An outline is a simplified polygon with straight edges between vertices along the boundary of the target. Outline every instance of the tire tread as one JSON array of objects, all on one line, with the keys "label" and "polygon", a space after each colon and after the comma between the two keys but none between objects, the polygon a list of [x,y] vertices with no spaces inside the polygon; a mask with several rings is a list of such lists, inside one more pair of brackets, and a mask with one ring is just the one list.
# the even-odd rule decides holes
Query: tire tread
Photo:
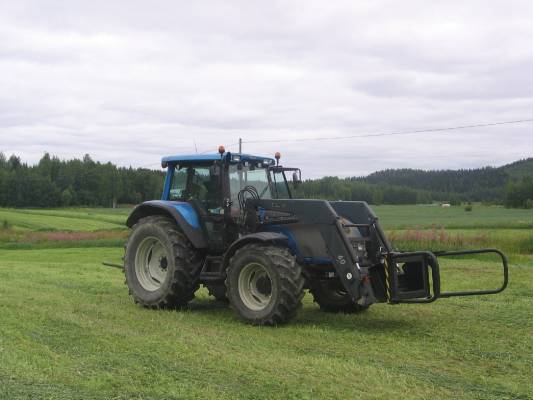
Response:
[{"label": "tire tread", "polygon": [[[129,287],[127,274],[125,273],[126,278],[125,282],[128,286],[129,292],[133,297],[135,302],[147,308],[158,309],[181,308],[185,307],[195,296],[194,294],[199,287],[198,277],[202,259],[190,242],[179,229],[175,222],[167,217],[158,215],[141,218],[132,228],[132,234],[140,224],[154,224],[163,229],[172,244],[175,264],[174,273],[171,277],[170,288],[165,295],[161,298],[154,302],[149,302],[137,296]],[[124,261],[124,270],[131,268],[128,264],[128,259],[125,254]],[[124,247],[126,253],[131,236],[131,233]]]}]

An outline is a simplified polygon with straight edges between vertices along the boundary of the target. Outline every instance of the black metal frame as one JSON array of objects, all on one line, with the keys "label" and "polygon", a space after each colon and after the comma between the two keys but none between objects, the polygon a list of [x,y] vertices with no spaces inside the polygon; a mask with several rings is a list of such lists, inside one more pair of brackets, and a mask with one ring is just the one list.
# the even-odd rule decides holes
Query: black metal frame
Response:
[{"label": "black metal frame", "polygon": [[[388,269],[388,273],[390,289],[388,296],[388,302],[393,304],[398,303],[429,303],[437,300],[440,296],[440,276],[439,265],[435,254],[429,251],[418,251],[416,252],[392,252],[387,255],[387,262],[384,267]],[[427,287],[427,293],[429,296],[422,298],[401,298],[398,288],[398,271],[396,267],[398,263],[416,260],[423,263],[424,270],[428,265],[431,269],[431,275],[432,281],[431,288]]]},{"label": "black metal frame", "polygon": [[500,287],[496,289],[488,290],[465,291],[457,292],[444,292],[440,293],[440,297],[468,296],[475,295],[479,295],[496,294],[502,292],[507,287],[509,278],[508,275],[508,261],[506,256],[500,251],[496,249],[489,248],[487,249],[470,250],[458,251],[436,252],[434,254],[438,257],[459,256],[475,254],[482,254],[493,253],[499,255],[502,261],[503,271],[503,281]]},{"label": "black metal frame", "polygon": [[[407,252],[392,252],[388,254],[388,264],[390,280],[390,284],[393,289],[390,298],[390,303],[429,303],[441,298],[495,294],[502,292],[508,286],[508,261],[506,256],[500,250],[489,248],[487,249],[466,250],[458,251],[445,251],[433,252],[429,251]],[[441,292],[440,272],[439,257],[444,257],[463,256],[475,254],[488,254],[491,253],[499,255],[502,261],[503,280],[501,286],[495,289],[466,291]],[[427,298],[402,299],[397,290],[398,272],[395,267],[397,263],[407,261],[414,256],[425,262],[431,269],[432,286],[431,284],[432,294]]]}]

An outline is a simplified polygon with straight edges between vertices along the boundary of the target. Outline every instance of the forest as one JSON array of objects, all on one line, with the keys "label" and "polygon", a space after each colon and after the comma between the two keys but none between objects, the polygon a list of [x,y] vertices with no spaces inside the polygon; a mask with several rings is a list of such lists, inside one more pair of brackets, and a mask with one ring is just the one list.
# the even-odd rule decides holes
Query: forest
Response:
[{"label": "forest", "polygon": [[[472,169],[429,171],[408,169],[392,169],[375,172],[365,177],[327,177],[306,180],[296,189],[295,198],[322,198],[332,200],[362,200],[372,204],[414,204],[438,202],[457,204],[469,202],[481,202],[491,204],[503,204],[508,207],[519,208],[533,208],[533,157],[497,168],[491,167]],[[113,207],[119,204],[135,204],[146,200],[159,198],[162,191],[164,172],[144,168],[118,167],[111,163],[96,162],[87,154],[81,159],[62,160],[46,152],[36,165],[27,165],[16,154],[8,158],[0,152],[0,207],[53,207],[90,206]]]},{"label": "forest", "polygon": [[350,200],[364,200],[372,204],[413,204],[437,202],[446,202],[454,205],[471,202],[480,202],[488,204],[503,204],[508,207],[519,208],[533,208],[533,157],[499,167],[486,167],[475,169],[443,170],[430,171],[410,169],[390,169],[376,172],[364,177],[351,177],[347,178],[329,177],[305,181],[298,191],[298,196],[306,198],[320,198]]},{"label": "forest", "polygon": [[0,207],[46,207],[91,206],[112,207],[118,204],[135,204],[149,199],[160,198],[162,190],[164,176],[162,172],[139,168],[139,169],[118,167],[109,162],[105,164],[93,161],[89,155],[85,155],[82,160],[76,159],[64,161],[45,153],[38,163],[32,166],[22,162],[19,157],[13,155],[8,159],[0,152]]}]

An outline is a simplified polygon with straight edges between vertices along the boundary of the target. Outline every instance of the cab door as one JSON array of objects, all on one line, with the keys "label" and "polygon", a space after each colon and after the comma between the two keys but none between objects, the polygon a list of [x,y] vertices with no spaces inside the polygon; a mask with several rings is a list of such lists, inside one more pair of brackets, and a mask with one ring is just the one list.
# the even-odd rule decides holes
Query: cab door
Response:
[{"label": "cab door", "polygon": [[208,245],[210,253],[220,253],[224,251],[224,218],[222,181],[220,177],[219,167],[215,165],[211,164],[209,165],[191,166],[187,168],[187,181],[185,191],[188,200],[195,208],[200,218],[200,221],[208,239]]}]

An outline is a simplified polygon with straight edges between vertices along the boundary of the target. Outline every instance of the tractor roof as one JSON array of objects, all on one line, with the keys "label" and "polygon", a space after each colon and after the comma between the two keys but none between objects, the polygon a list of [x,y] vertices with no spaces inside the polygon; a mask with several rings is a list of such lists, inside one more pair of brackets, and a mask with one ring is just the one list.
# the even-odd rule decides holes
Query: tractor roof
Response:
[{"label": "tractor roof", "polygon": [[[192,164],[200,162],[206,162],[220,160],[221,156],[218,152],[213,154],[203,154],[181,155],[177,155],[164,157],[161,161],[162,165],[173,164],[178,164],[183,165],[188,164]],[[231,153],[227,152],[222,155],[223,158],[230,156],[231,158],[230,162],[235,163],[240,161],[259,162],[267,162],[272,165],[276,162],[272,158],[245,154]]]}]

